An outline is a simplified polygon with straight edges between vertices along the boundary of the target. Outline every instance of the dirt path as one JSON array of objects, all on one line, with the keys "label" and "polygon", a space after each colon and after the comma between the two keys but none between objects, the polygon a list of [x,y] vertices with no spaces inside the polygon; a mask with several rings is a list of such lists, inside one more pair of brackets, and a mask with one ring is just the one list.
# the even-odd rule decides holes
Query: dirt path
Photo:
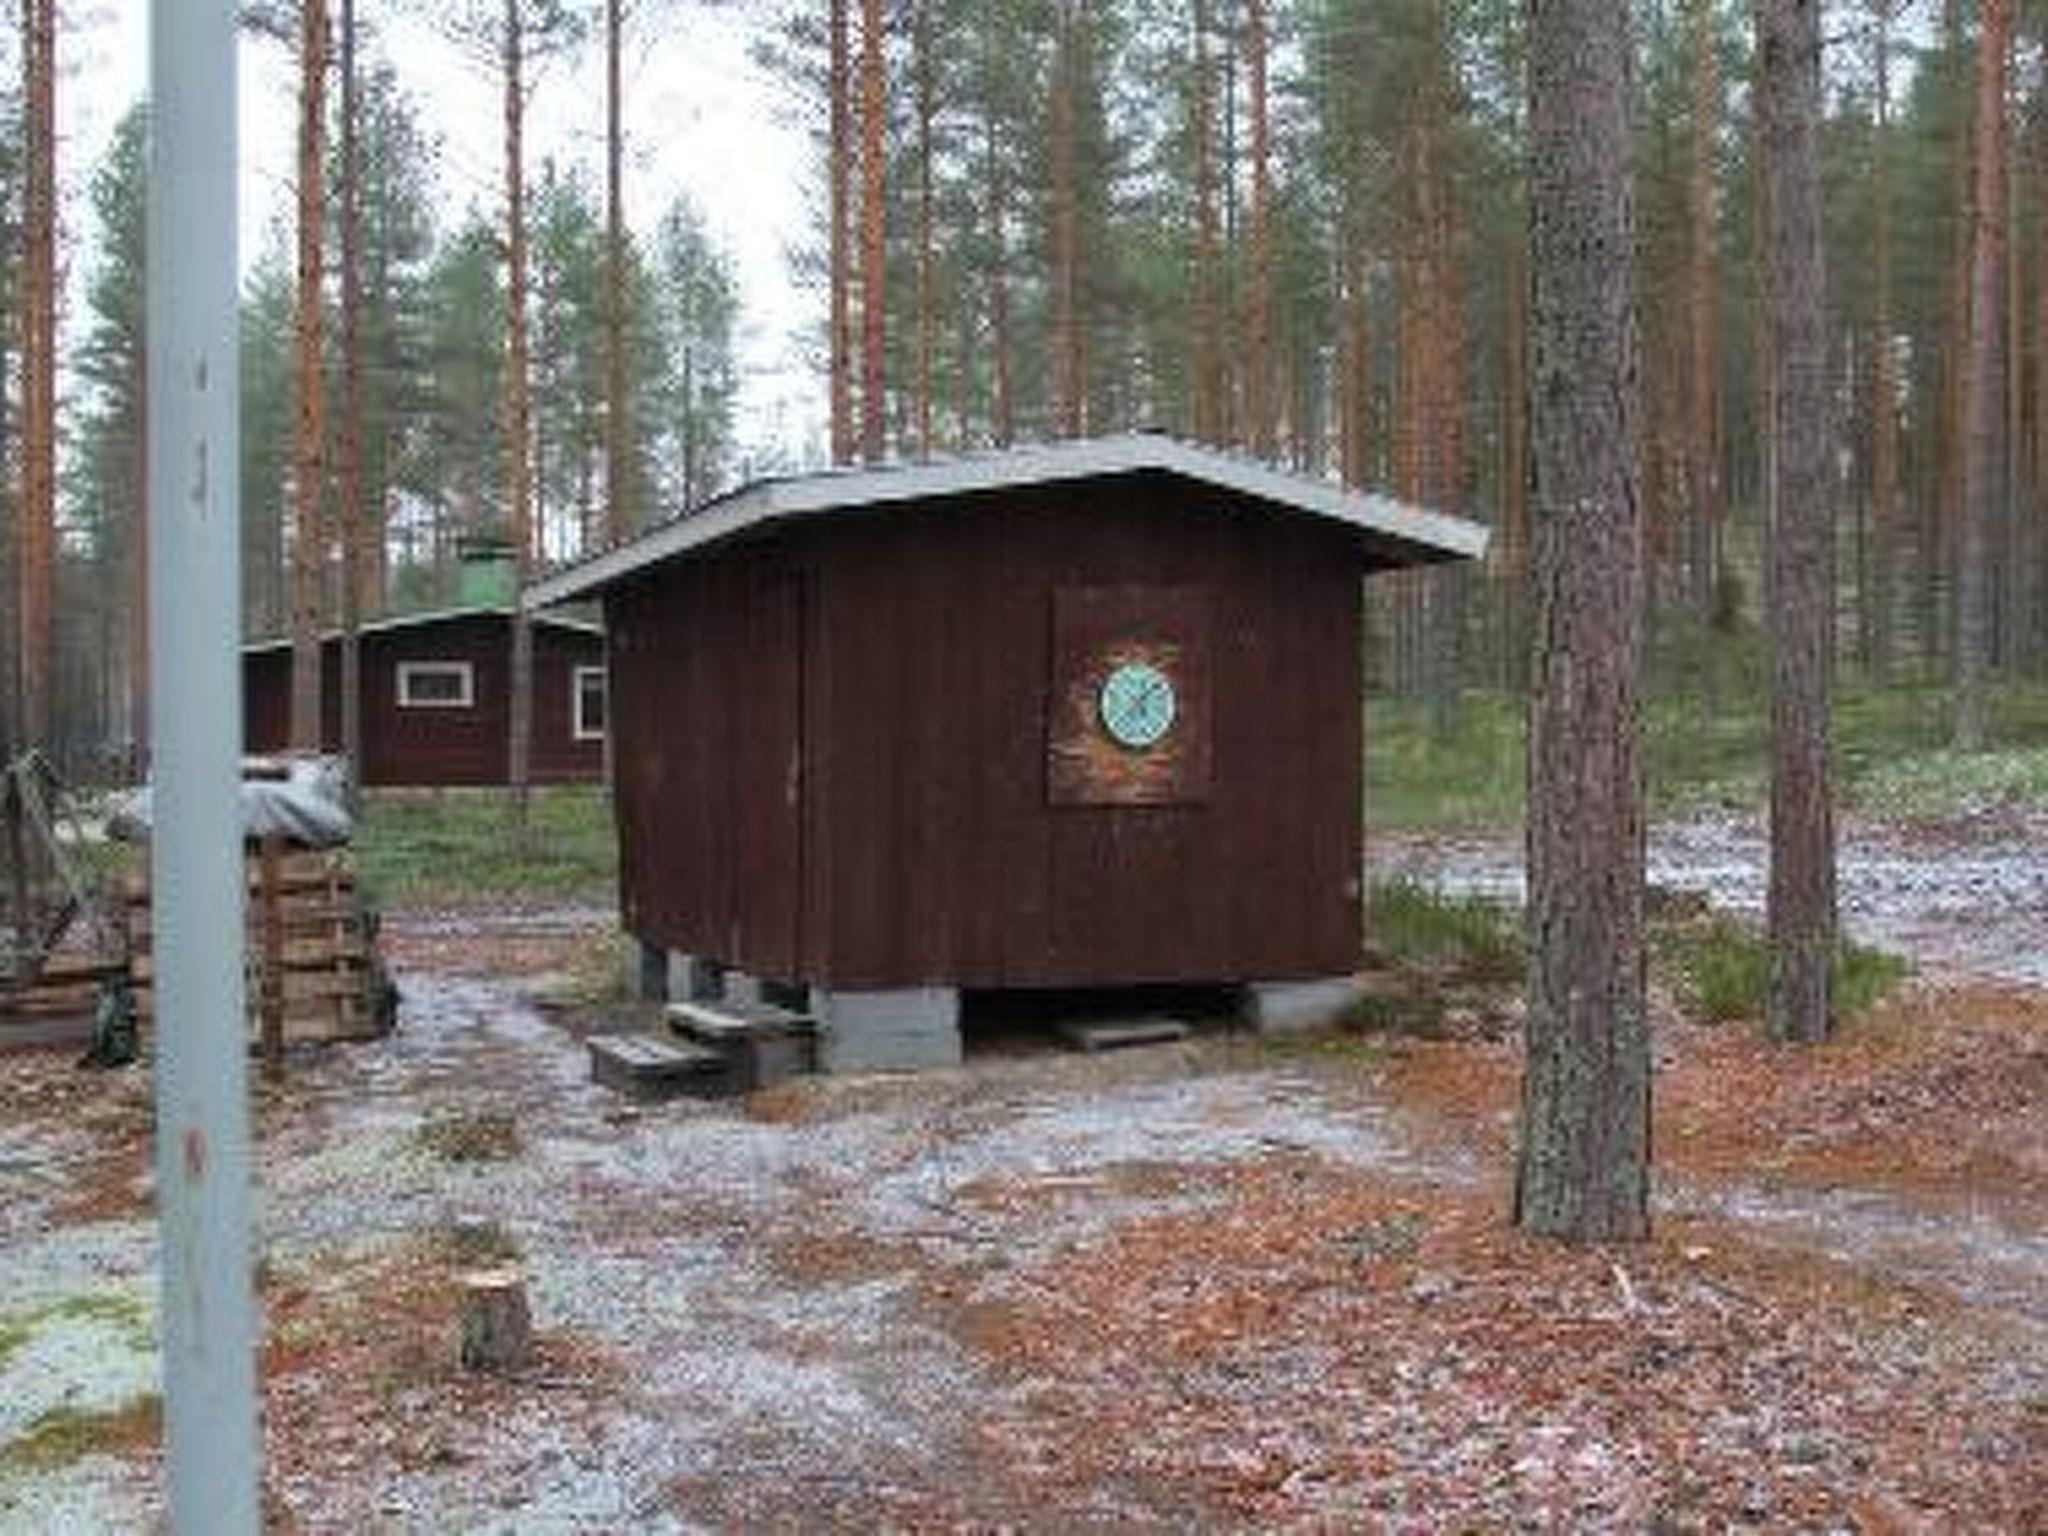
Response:
[{"label": "dirt path", "polygon": [[[2048,813],[1999,810],[1932,821],[1898,822],[1851,816],[1841,825],[1838,874],[1842,919],[1852,937],[1906,954],[1925,972],[1941,977],[1979,976],[2048,987]],[[1659,885],[1702,892],[1716,904],[1756,914],[1762,912],[1769,847],[1756,815],[1717,814],[1659,823],[1651,831],[1647,855],[1649,879]],[[1448,834],[1386,834],[1376,838],[1368,853],[1375,876],[1403,875],[1448,888],[1520,901],[1523,891],[1523,852],[1519,832]]]}]

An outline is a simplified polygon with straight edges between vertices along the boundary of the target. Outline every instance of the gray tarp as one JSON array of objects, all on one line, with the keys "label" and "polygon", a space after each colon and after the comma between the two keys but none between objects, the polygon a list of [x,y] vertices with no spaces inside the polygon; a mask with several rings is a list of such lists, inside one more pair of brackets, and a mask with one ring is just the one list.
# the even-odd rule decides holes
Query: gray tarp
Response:
[{"label": "gray tarp", "polygon": [[[333,756],[307,756],[284,759],[263,759],[247,762],[241,789],[243,828],[246,839],[277,835],[305,848],[326,848],[348,844],[354,827],[347,807],[348,767],[345,759]],[[130,842],[148,841],[151,828],[151,788],[144,786],[120,800],[107,820],[109,835]]]}]

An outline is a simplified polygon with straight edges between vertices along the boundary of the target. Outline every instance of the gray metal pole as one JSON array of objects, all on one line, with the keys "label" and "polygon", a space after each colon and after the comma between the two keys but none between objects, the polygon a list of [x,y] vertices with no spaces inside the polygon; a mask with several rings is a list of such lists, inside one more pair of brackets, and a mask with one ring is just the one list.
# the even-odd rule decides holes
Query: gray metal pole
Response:
[{"label": "gray metal pole", "polygon": [[147,230],[151,687],[153,728],[157,1159],[168,1497],[172,1529],[187,1536],[253,1536],[259,1526],[250,1144],[243,968],[243,883],[239,794],[241,691],[238,656],[239,577],[235,7],[232,0],[151,0],[151,153]]}]

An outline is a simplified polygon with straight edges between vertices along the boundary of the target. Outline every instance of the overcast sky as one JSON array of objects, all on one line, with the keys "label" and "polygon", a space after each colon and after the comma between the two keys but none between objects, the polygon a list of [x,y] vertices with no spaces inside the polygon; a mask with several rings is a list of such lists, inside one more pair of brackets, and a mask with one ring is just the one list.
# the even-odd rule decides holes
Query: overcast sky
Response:
[{"label": "overcast sky", "polygon": [[[631,23],[624,71],[628,143],[626,200],[631,224],[646,233],[677,190],[687,191],[738,266],[743,304],[741,449],[815,456],[823,430],[823,387],[804,359],[797,332],[811,323],[812,297],[793,285],[785,251],[802,236],[809,148],[799,127],[777,113],[781,91],[749,58],[750,31],[739,10],[672,4],[661,22]],[[472,203],[494,213],[502,196],[500,99],[494,76],[442,40],[432,27],[373,0],[358,0],[441,150],[440,183],[446,221]],[[66,185],[67,232],[82,253],[90,219],[85,190],[120,116],[146,87],[147,5],[141,0],[88,1],[70,12],[60,47],[61,177]],[[245,40],[241,49],[241,243],[245,268],[272,238],[291,230],[297,84],[292,60],[278,44]],[[528,121],[530,166],[547,156],[586,165],[602,187],[604,82],[601,46],[595,37],[576,59],[547,62],[536,80]],[[415,15],[431,13],[429,1],[409,8]],[[74,270],[72,305],[82,289]]]}]

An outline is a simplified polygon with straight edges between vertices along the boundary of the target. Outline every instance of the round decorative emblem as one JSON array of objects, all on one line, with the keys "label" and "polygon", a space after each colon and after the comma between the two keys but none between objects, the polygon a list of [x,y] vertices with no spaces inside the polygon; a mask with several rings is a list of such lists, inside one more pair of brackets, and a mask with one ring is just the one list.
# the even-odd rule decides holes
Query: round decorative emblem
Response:
[{"label": "round decorative emblem", "polygon": [[1144,662],[1129,662],[1115,667],[1102,682],[1099,697],[1099,711],[1104,729],[1116,744],[1134,751],[1148,749],[1161,741],[1172,729],[1177,715],[1177,700],[1171,679],[1160,668]]}]

